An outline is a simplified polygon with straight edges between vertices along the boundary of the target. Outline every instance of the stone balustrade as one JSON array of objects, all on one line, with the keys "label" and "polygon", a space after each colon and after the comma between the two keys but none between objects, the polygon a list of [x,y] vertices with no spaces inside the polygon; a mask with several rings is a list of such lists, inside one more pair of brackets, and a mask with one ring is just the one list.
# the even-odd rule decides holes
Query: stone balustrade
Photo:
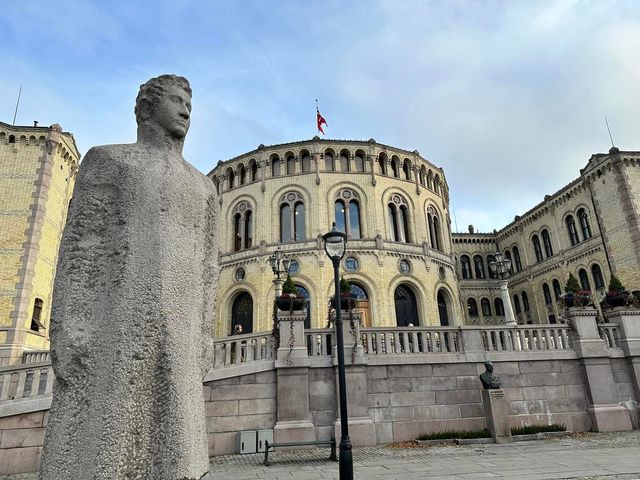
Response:
[{"label": "stone balustrade", "polygon": [[231,336],[214,342],[214,368],[221,368],[249,363],[262,360],[273,360],[275,349],[273,336],[269,333],[257,333],[255,334],[244,334]]},{"label": "stone balustrade", "polygon": [[23,363],[31,363],[50,362],[50,350],[36,350],[34,351],[25,351],[23,354]]},{"label": "stone balustrade", "polygon": [[485,350],[489,352],[522,351],[561,350],[571,350],[570,327],[565,325],[554,326],[550,325],[546,326],[530,326],[503,327],[495,327],[483,328],[481,332],[483,342]]},{"label": "stone balustrade", "polygon": [[461,353],[460,330],[452,327],[392,327],[388,328],[361,328],[360,332],[365,354],[369,355],[414,354],[447,353]]}]

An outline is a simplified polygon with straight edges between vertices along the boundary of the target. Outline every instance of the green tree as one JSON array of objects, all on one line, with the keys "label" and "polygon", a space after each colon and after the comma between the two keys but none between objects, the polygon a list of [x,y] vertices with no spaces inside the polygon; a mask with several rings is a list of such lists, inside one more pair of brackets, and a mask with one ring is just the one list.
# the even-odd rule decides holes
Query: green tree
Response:
[{"label": "green tree", "polygon": [[571,273],[568,279],[564,288],[565,293],[573,293],[581,289],[581,287],[578,281],[575,276]]},{"label": "green tree", "polygon": [[343,278],[345,277],[341,277],[340,282],[340,290],[341,294],[349,293],[350,291],[350,285],[348,281]]},{"label": "green tree", "polygon": [[298,291],[290,276],[291,275],[287,275],[287,278],[283,285],[283,286],[282,290],[283,294],[293,294],[297,295]]},{"label": "green tree", "polygon": [[624,292],[626,289],[617,276],[613,275],[612,276],[609,283],[608,290],[611,292]]}]

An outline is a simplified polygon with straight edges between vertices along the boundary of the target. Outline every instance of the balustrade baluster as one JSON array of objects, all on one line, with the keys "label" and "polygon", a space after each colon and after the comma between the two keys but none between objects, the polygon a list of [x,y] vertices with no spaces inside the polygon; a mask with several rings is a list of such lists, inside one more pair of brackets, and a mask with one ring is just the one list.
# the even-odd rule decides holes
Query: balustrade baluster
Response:
[{"label": "balustrade baluster", "polygon": [[48,368],[47,366],[46,383],[44,393],[44,395],[48,395],[52,392],[55,380],[55,377],[53,369],[50,365]]},{"label": "balustrade baluster", "polygon": [[2,375],[2,386],[0,392],[0,400],[6,400],[8,399],[9,391],[9,387],[11,382],[11,378],[12,374],[10,373],[6,373]]},{"label": "balustrade baluster", "polygon": [[28,373],[31,373],[27,370],[23,370],[18,372],[18,381],[15,398],[18,399],[23,398],[24,395],[24,391]]},{"label": "balustrade baluster", "polygon": [[40,385],[41,369],[38,369],[33,372],[31,387],[31,390],[29,394],[30,398],[38,395],[39,387]]}]

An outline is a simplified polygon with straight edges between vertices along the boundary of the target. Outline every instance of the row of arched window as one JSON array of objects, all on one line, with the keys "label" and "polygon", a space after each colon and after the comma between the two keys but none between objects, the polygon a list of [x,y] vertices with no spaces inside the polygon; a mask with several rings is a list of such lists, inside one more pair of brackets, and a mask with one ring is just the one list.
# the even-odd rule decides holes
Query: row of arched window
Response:
[{"label": "row of arched window", "polygon": [[[467,303],[467,307],[468,313],[470,317],[478,317],[479,315],[478,305],[475,298],[468,298]],[[493,316],[491,303],[488,298],[482,298],[480,302],[482,314],[483,317],[488,317]],[[504,305],[502,299],[498,298],[495,298],[493,303],[495,315],[498,316],[504,316],[505,314]]]},{"label": "row of arched window", "polygon": [[577,245],[579,243],[592,237],[592,233],[586,209],[580,208],[577,213],[580,229],[580,234],[578,231],[573,215],[567,216],[565,220],[571,246]]},{"label": "row of arched window", "polygon": [[[295,191],[290,191],[281,196],[279,203],[279,238],[281,243],[301,242],[305,240],[305,228],[306,216],[304,199],[301,194]],[[337,229],[347,234],[350,239],[362,239],[362,229],[360,203],[359,195],[355,191],[348,189],[344,189],[337,192],[334,204],[334,212]],[[394,242],[415,243],[409,227],[409,208],[406,200],[400,195],[394,193],[387,207],[389,230],[388,238]],[[248,202],[243,201],[234,207],[233,212],[234,237],[233,248],[235,252],[253,246],[253,221],[254,215]],[[428,237],[432,248],[443,252],[443,234],[439,215],[433,206],[428,206],[427,213]]]}]

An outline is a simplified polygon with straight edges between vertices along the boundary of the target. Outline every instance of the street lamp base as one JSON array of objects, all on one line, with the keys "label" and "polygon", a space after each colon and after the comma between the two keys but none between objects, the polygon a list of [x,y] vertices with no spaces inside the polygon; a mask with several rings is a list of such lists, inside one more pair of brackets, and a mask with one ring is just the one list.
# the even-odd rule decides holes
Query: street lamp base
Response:
[{"label": "street lamp base", "polygon": [[340,442],[339,449],[339,480],[353,480],[353,470],[352,447],[349,437],[342,437]]}]

